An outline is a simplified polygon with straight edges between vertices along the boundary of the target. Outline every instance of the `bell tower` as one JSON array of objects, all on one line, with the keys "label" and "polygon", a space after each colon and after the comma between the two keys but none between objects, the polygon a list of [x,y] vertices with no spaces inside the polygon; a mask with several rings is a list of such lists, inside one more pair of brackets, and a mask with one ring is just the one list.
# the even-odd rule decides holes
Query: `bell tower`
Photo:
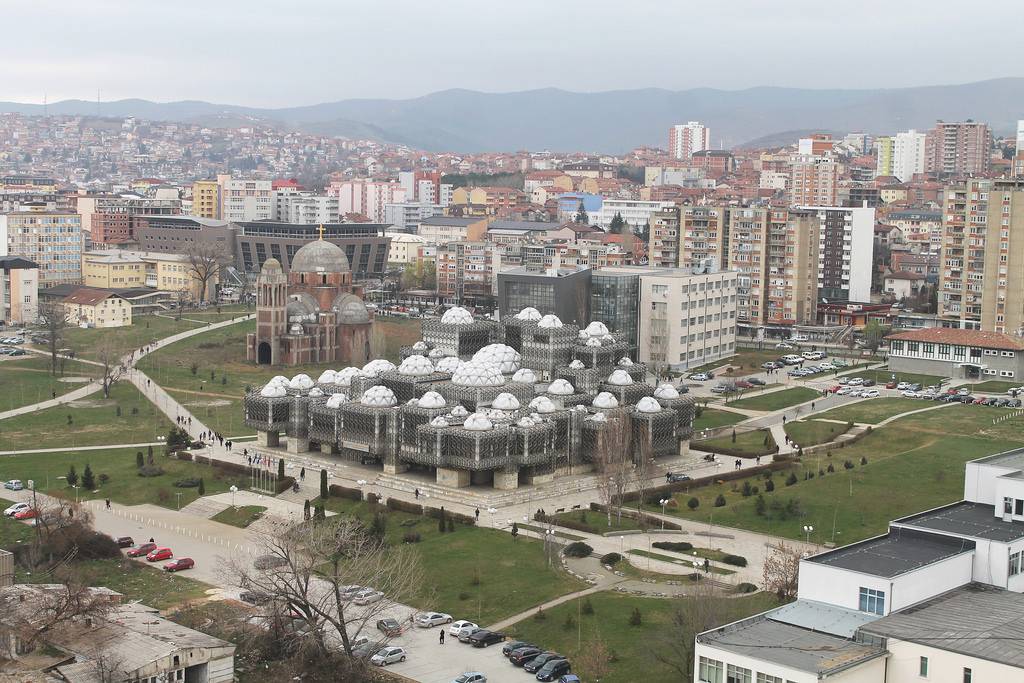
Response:
[{"label": "bell tower", "polygon": [[256,331],[252,360],[260,364],[276,365],[282,363],[280,338],[287,332],[287,279],[279,262],[272,258],[265,261],[258,278],[256,288],[257,292]]}]

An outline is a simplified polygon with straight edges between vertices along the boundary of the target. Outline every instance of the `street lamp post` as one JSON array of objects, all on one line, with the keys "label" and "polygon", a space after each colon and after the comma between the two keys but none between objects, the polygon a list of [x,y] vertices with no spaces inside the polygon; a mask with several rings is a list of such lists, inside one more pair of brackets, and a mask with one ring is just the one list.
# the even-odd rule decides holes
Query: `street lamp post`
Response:
[{"label": "street lamp post", "polygon": [[803,528],[804,533],[805,531],[806,539],[806,540],[809,545],[809,537],[810,533],[814,531],[814,527],[811,525],[804,525]]},{"label": "street lamp post", "polygon": [[662,507],[663,517],[661,521],[661,529],[664,530],[665,524],[664,516],[666,513],[666,507],[670,499],[666,498],[659,501]]},{"label": "street lamp post", "polygon": [[232,485],[229,489],[231,493],[231,501],[232,508],[236,508],[235,501],[235,494],[238,490],[238,487],[236,485]]}]

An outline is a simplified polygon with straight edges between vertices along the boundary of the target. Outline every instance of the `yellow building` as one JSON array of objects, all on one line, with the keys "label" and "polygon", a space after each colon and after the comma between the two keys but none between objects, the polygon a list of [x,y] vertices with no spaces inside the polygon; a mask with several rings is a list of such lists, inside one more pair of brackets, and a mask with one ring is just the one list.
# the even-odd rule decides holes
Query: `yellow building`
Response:
[{"label": "yellow building", "polygon": [[875,142],[877,155],[876,168],[876,177],[888,176],[892,176],[894,172],[894,137],[878,137]]},{"label": "yellow building", "polygon": [[217,219],[221,219],[221,187],[217,180],[200,180],[193,183],[192,190],[193,199],[192,216]]},{"label": "yellow building", "polygon": [[111,328],[132,325],[132,307],[129,301],[112,292],[82,287],[63,299],[62,304],[68,315],[68,324],[81,327],[88,327]]},{"label": "yellow building", "polygon": [[[130,288],[147,287],[166,292],[176,292],[187,291],[190,299],[198,299],[201,285],[193,275],[188,257],[184,255],[120,250],[87,251],[82,257],[83,284],[88,287],[109,288]],[[214,277],[207,287],[213,288],[218,282]]]}]

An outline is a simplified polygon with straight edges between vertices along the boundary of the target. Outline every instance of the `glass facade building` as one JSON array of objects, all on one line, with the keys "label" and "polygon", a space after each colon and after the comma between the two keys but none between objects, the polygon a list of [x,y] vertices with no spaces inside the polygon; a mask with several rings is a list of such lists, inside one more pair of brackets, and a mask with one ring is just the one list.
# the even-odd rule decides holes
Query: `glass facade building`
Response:
[{"label": "glass facade building", "polygon": [[640,289],[640,272],[618,272],[601,269],[592,272],[590,293],[591,319],[604,322],[611,332],[623,332],[634,356],[638,338],[638,308]]},{"label": "glass facade building", "polygon": [[498,298],[500,317],[514,315],[526,307],[533,307],[543,314],[553,313],[565,323],[576,324],[584,326],[591,320],[590,301],[591,269],[544,271],[520,267],[498,272]]}]

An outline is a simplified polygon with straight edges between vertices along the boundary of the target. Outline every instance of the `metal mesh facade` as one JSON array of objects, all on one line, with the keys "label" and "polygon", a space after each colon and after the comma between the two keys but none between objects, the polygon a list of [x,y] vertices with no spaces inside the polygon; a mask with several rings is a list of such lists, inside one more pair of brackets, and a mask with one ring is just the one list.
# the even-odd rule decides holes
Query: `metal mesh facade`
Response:
[{"label": "metal mesh facade", "polygon": [[570,382],[578,393],[589,394],[596,394],[600,385],[607,377],[609,373],[603,373],[599,370],[590,368],[578,369],[566,367],[558,367],[555,372],[556,378],[563,378]]},{"label": "metal mesh facade", "polygon": [[337,444],[341,452],[347,455],[368,454],[381,459],[388,453],[389,446],[393,448],[394,426],[397,409],[392,407],[373,407],[351,402],[343,405],[339,408],[343,425]]},{"label": "metal mesh facade", "polygon": [[325,395],[331,395],[341,393],[349,394],[349,388],[330,382],[323,383],[317,382],[315,386],[321,390]]},{"label": "metal mesh facade", "polygon": [[398,444],[400,451],[400,457],[403,459],[417,451],[418,447],[418,431],[421,426],[428,425],[431,420],[436,417],[446,415],[449,410],[448,406],[437,408],[424,408],[412,405],[402,405],[398,411]]},{"label": "metal mesh facade", "polygon": [[523,353],[523,341],[528,338],[537,327],[536,321],[530,320],[522,320],[515,316],[510,316],[503,319],[500,324],[501,328],[501,333],[505,344],[513,348],[518,352]]},{"label": "metal mesh facade", "polygon": [[390,389],[394,394],[399,403],[404,403],[414,398],[418,398],[433,388],[432,384],[450,379],[451,375],[447,373],[436,372],[428,375],[419,376],[403,375],[396,370],[392,370],[381,374],[378,383]]},{"label": "metal mesh facade", "polygon": [[309,419],[308,436],[310,440],[321,444],[336,445],[343,428],[343,420],[340,408],[329,408],[323,402],[309,406]]},{"label": "metal mesh facade", "polygon": [[521,405],[526,405],[535,396],[533,385],[514,382],[508,382],[498,387],[482,386],[467,386],[457,385],[449,381],[445,381],[431,388],[436,391],[444,397],[448,405],[461,404],[469,410],[475,412],[482,408],[489,407],[500,393],[511,393],[518,399]]},{"label": "metal mesh facade", "polygon": [[628,354],[629,347],[625,342],[618,340],[613,341],[603,341],[601,347],[591,346],[577,342],[573,348],[573,360],[578,360],[583,363],[585,367],[599,369],[605,378],[614,370],[619,359]]},{"label": "metal mesh facade", "polygon": [[522,466],[530,466],[552,468],[557,464],[558,454],[554,448],[556,424],[552,422],[544,422],[528,427],[515,426],[512,450],[512,463]]},{"label": "metal mesh facade", "polygon": [[677,413],[668,409],[655,413],[645,413],[634,410],[630,416],[630,422],[632,430],[633,456],[634,461],[643,456],[646,449],[652,459],[679,454],[679,441],[676,435]]},{"label": "metal mesh facade", "polygon": [[634,363],[631,365],[618,365],[617,368],[627,372],[635,382],[643,382],[646,380],[647,370],[646,364],[642,363]]},{"label": "metal mesh facade", "polygon": [[696,403],[695,399],[687,395],[683,395],[678,398],[672,399],[657,399],[660,405],[665,408],[674,410],[677,414],[677,439],[682,440],[691,438],[693,433],[693,422],[695,418],[695,411]]},{"label": "metal mesh facade", "polygon": [[434,345],[428,342],[422,342],[426,344],[427,349],[416,349],[412,346],[401,346],[399,353],[400,360],[404,360],[410,356],[415,355],[421,355],[426,356],[434,347]]},{"label": "metal mesh facade", "polygon": [[260,431],[279,431],[288,428],[292,401],[292,397],[288,396],[270,398],[262,396],[256,392],[251,392],[245,396],[243,403],[245,414],[245,424],[251,428]]},{"label": "metal mesh facade", "polygon": [[294,437],[304,439],[308,437],[309,406],[311,401],[316,400],[324,400],[315,398],[311,399],[304,391],[302,394],[297,394],[290,396],[291,400],[289,423],[286,429],[286,434],[290,437]]},{"label": "metal mesh facade", "polygon": [[461,358],[467,359],[485,346],[491,343],[493,337],[498,336],[497,323],[486,321],[475,321],[470,324],[458,325],[443,323],[439,320],[430,319],[422,321],[422,340],[433,347],[437,347]]},{"label": "metal mesh facade", "polygon": [[634,404],[644,397],[653,395],[653,388],[646,384],[636,383],[628,385],[616,385],[604,383],[600,385],[599,390],[610,393],[619,401],[620,405]]}]

